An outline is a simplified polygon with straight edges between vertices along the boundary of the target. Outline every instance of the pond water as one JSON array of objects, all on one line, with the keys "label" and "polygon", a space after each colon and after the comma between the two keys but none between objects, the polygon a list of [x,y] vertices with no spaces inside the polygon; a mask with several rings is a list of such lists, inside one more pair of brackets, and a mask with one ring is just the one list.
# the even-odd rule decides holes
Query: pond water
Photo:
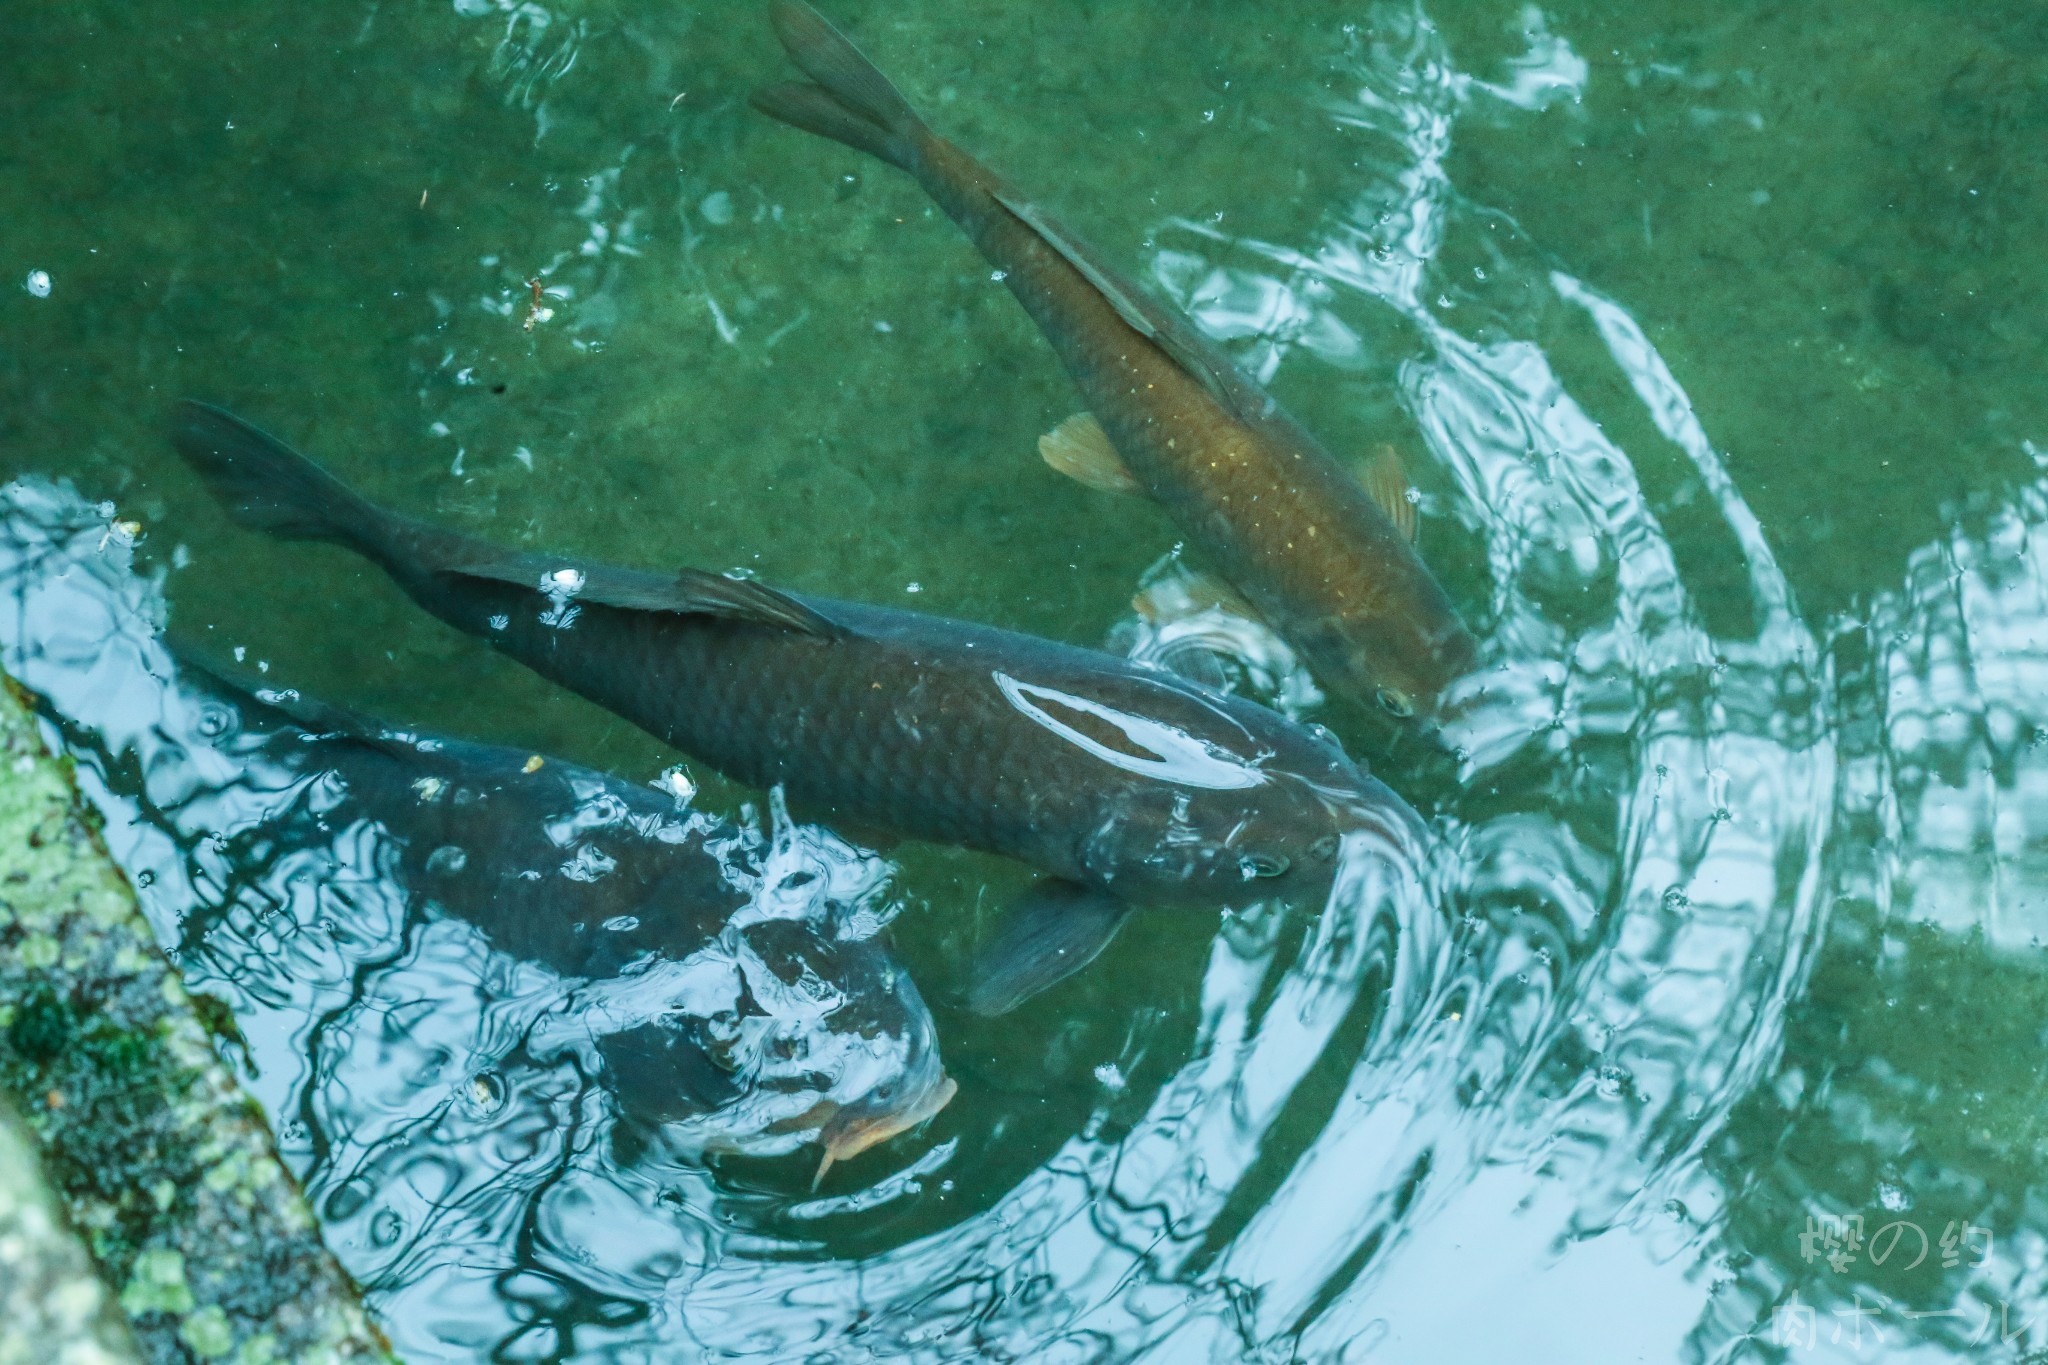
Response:
[{"label": "pond water", "polygon": [[965,970],[1024,869],[921,843],[882,849],[892,872],[823,833],[928,1004],[956,1095],[935,1118],[845,1163],[814,1193],[815,1151],[679,1152],[611,1141],[621,1104],[573,1059],[511,1044],[564,990],[506,954],[422,925],[404,895],[357,895],[358,921],[236,877],[213,840],[253,817],[189,716],[156,627],[287,688],[424,730],[555,755],[641,784],[682,767],[697,810],[781,832],[766,801],[433,622],[354,557],[236,530],[168,447],[170,404],[203,396],[275,430],[386,503],[507,543],[642,565],[744,568],[775,584],[1145,652],[1171,644],[1131,599],[1181,572],[1162,513],[1059,478],[1033,444],[1079,404],[1048,349],[988,267],[903,176],[750,112],[745,95],[786,67],[756,7],[613,0],[245,8],[84,0],[11,14],[0,214],[0,424],[7,667],[43,693],[187,977],[235,1007],[247,1082],[405,1360],[1232,1361],[2022,1360],[2048,1348],[2048,972],[2048,383],[2041,366],[2048,301],[2048,27],[2032,3],[1763,4],[837,5],[832,11],[950,135],[1000,167],[1193,317],[1338,451],[1396,445],[1420,493],[1421,550],[1482,642],[1481,666],[1449,702],[1450,762],[1402,748],[1331,703],[1254,622],[1176,621],[1240,657],[1249,690],[1327,725],[1428,821],[1429,855],[1400,878],[1351,878],[1317,914],[1145,914],[1076,977],[994,1021],[959,1006]]}]

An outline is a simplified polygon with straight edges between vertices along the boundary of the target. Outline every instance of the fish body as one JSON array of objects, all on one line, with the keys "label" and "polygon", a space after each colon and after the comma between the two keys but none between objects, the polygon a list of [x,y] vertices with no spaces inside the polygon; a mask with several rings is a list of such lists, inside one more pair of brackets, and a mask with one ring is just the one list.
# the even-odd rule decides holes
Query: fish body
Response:
[{"label": "fish body", "polygon": [[923,614],[781,592],[757,583],[689,570],[667,575],[500,548],[377,508],[280,443],[218,409],[186,403],[174,439],[239,521],[286,537],[336,540],[372,559],[427,610],[742,782],[781,790],[806,815],[1009,856],[1122,905],[1229,905],[1278,895],[1321,903],[1343,834],[1363,822],[1406,828],[1415,818],[1396,795],[1349,760],[1333,741],[1251,701],[1219,694],[1114,655]]},{"label": "fish body", "polygon": [[988,259],[1053,346],[1121,462],[1119,479],[1161,505],[1211,563],[1329,683],[1404,720],[1430,709],[1443,688],[1472,665],[1477,645],[1403,529],[1414,524],[1403,488],[1382,502],[1178,311],[1154,299],[1038,204],[925,124],[874,65],[806,3],[780,0],[770,10],[783,45],[813,83],[769,86],[753,102],[772,117],[866,151],[907,171]]},{"label": "fish body", "polygon": [[[602,1075],[623,1116],[645,1125],[690,1124],[724,1145],[745,1145],[744,1139],[816,1131],[830,1161],[844,1159],[939,1112],[955,1091],[941,1064],[935,1025],[912,979],[878,939],[841,934],[831,905],[812,917],[758,912],[772,851],[760,834],[681,809],[668,793],[527,751],[392,730],[364,717],[279,693],[264,700],[187,662],[182,669],[228,717],[208,726],[216,745],[289,774],[263,823],[263,846],[290,846],[299,827],[316,843],[358,821],[379,827],[398,853],[390,874],[414,902],[473,925],[500,951],[585,983]],[[741,1117],[763,1132],[726,1132]]]}]

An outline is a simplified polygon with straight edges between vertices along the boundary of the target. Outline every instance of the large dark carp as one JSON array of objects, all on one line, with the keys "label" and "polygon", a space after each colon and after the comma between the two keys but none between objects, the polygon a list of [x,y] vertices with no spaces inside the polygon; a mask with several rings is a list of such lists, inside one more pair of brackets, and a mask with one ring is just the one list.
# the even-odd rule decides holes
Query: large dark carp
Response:
[{"label": "large dark carp", "polygon": [[426,609],[739,781],[784,790],[792,807],[809,817],[1009,855],[1051,876],[996,936],[970,1003],[999,1012],[1099,953],[1132,905],[1231,905],[1279,896],[1319,905],[1330,887],[1344,833],[1370,827],[1404,838],[1416,819],[1396,795],[1352,763],[1332,741],[1269,710],[1111,655],[955,620],[777,591],[759,583],[696,570],[657,573],[499,547],[377,508],[297,453],[221,410],[185,403],[175,443],[238,521],[281,537],[335,541],[371,559]]},{"label": "large dark carp", "polygon": [[671,794],[527,751],[401,731],[284,692],[259,698],[186,661],[181,668],[229,718],[209,727],[215,747],[236,753],[250,784],[275,788],[258,830],[233,832],[237,846],[291,847],[301,826],[317,845],[358,821],[378,827],[398,854],[387,872],[412,902],[471,923],[499,950],[582,982],[602,1076],[623,1117],[646,1127],[680,1124],[704,1147],[749,1150],[815,1133],[827,1168],[930,1118],[952,1098],[956,1085],[943,1071],[933,1021],[913,981],[878,939],[847,934],[833,905],[805,915],[774,904],[772,876],[818,877],[792,857],[790,869],[774,870],[777,846],[751,831],[679,808]]},{"label": "large dark carp", "polygon": [[1180,313],[1146,293],[1043,207],[927,126],[882,72],[802,0],[777,0],[769,11],[784,47],[812,82],[775,85],[755,93],[755,107],[779,120],[852,146],[909,172],[990,261],[1054,347],[1094,415],[1070,420],[1039,443],[1048,462],[1094,486],[1139,492],[1160,504],[1212,564],[1326,681],[1404,721],[1430,712],[1442,688],[1473,665],[1476,644],[1412,545],[1416,514],[1399,471],[1383,461],[1361,482]]}]

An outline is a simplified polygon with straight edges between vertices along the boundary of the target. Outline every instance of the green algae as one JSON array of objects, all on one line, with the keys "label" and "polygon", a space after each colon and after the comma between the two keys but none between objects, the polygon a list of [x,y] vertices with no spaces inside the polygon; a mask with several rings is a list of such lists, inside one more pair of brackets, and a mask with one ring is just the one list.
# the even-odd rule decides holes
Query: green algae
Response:
[{"label": "green algae", "polygon": [[0,1324],[0,1365],[128,1365],[138,1359],[133,1341],[84,1248],[68,1230],[58,1200],[49,1189],[31,1139],[10,1106],[0,1099]]},{"label": "green algae", "polygon": [[350,1283],[318,1240],[310,1214],[275,1156],[264,1116],[238,1089],[100,841],[96,822],[77,797],[68,768],[48,758],[25,699],[9,685],[0,695],[0,1001],[8,1002],[0,1037],[0,1092],[16,1097],[58,1193],[106,1282],[115,1284],[145,1360],[372,1361],[390,1357]]}]

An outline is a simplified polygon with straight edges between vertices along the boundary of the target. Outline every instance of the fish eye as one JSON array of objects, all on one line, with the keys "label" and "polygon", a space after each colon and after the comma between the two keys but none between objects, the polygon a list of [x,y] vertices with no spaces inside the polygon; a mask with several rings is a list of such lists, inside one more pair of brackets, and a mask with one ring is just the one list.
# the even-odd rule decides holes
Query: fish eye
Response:
[{"label": "fish eye", "polygon": [[1377,701],[1384,710],[1397,719],[1409,719],[1416,713],[1411,698],[1396,688],[1380,687],[1376,694]]},{"label": "fish eye", "polygon": [[1244,854],[1239,859],[1240,871],[1246,880],[1277,877],[1283,875],[1291,866],[1290,860],[1283,855],[1273,854]]}]

